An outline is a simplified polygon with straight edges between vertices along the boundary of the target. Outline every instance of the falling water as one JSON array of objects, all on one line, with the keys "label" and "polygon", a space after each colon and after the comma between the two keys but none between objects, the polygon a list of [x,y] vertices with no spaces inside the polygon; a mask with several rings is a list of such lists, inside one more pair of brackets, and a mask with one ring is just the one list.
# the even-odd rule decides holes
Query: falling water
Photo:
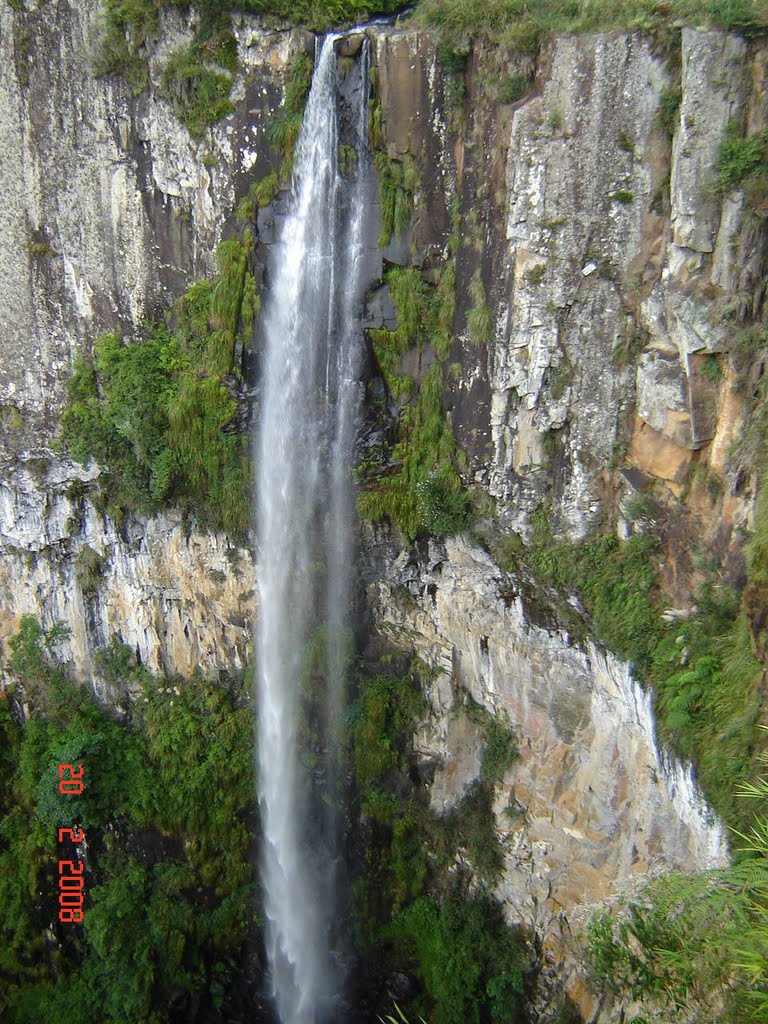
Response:
[{"label": "falling water", "polygon": [[[353,71],[355,109],[348,132],[357,154],[356,168],[342,176],[339,165],[339,80],[333,35],[320,48],[297,148],[291,201],[274,256],[264,314],[263,395],[256,452],[260,614],[258,632],[258,728],[259,796],[264,836],[262,870],[273,995],[282,1024],[313,1024],[332,1017],[342,980],[334,963],[334,886],[338,851],[338,727],[344,699],[345,643],[350,596],[349,568],[352,561],[350,467],[362,387],[359,381],[360,335],[354,319],[361,295],[367,178],[367,41]],[[325,690],[320,711],[308,720],[302,680],[308,642],[325,617]],[[313,782],[323,788],[322,813],[312,798],[310,773],[304,764],[308,730],[319,761],[313,768]]]}]

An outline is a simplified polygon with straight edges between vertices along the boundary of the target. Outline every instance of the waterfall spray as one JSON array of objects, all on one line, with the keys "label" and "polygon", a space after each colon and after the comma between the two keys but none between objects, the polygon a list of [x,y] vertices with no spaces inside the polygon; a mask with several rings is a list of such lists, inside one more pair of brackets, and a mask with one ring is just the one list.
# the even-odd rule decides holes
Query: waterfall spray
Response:
[{"label": "waterfall spray", "polygon": [[[344,701],[345,639],[349,609],[352,522],[350,468],[362,391],[359,370],[361,342],[354,316],[361,299],[367,155],[367,39],[357,63],[353,125],[357,163],[348,181],[339,169],[338,71],[333,36],[327,36],[320,48],[297,148],[291,200],[272,263],[263,321],[263,393],[255,452],[256,461],[260,608],[257,639],[258,791],[264,836],[262,870],[273,995],[282,1024],[314,1024],[331,1016],[342,982],[333,958],[334,874],[338,859],[338,728]],[[325,690],[322,713],[311,722],[313,748],[322,750],[320,775],[327,811],[319,814],[310,796],[309,775],[302,761],[307,729],[302,681],[307,643],[325,613]],[[325,584],[318,584],[317,562],[322,564]]]}]

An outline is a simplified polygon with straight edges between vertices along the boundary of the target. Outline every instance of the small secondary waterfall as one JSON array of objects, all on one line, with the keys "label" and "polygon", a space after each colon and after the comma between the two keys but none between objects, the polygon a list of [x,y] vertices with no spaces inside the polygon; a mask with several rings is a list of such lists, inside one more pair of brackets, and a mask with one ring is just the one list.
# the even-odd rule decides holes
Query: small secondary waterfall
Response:
[{"label": "small secondary waterfall", "polygon": [[[338,733],[344,701],[347,621],[350,598],[349,568],[353,559],[350,473],[362,387],[359,381],[361,343],[355,315],[361,296],[368,159],[367,142],[368,42],[350,71],[354,109],[346,132],[357,153],[353,168],[340,169],[339,75],[333,36],[327,36],[320,47],[296,153],[292,194],[272,264],[263,322],[264,361],[262,402],[256,449],[260,613],[257,642],[258,684],[258,787],[264,837],[262,870],[273,993],[282,1024],[311,1024],[332,1017],[342,981],[334,964],[334,877],[338,861]],[[308,647],[319,639],[324,653],[325,692],[311,713],[303,689]],[[323,791],[322,800],[311,800],[310,773]],[[308,745],[317,759],[310,772],[304,761]]]}]

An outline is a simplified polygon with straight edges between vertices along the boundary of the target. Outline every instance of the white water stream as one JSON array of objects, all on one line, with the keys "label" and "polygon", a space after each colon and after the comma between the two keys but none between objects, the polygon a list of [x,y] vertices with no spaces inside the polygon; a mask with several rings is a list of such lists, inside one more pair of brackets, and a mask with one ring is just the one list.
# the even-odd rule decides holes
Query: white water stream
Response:
[{"label": "white water stream", "polygon": [[[256,451],[260,615],[257,640],[258,686],[258,791],[264,836],[262,870],[273,995],[282,1024],[311,1024],[331,1018],[343,982],[336,964],[333,929],[336,866],[338,862],[338,730],[344,702],[345,656],[353,535],[350,472],[362,386],[359,382],[360,334],[354,319],[361,296],[367,150],[367,42],[349,74],[357,77],[348,91],[356,104],[350,121],[357,157],[355,168],[343,177],[340,170],[339,75],[332,35],[321,46],[297,146],[291,199],[272,262],[263,323],[263,388]],[[315,712],[308,719],[303,686],[308,642],[323,636],[325,689]],[[317,757],[313,772],[323,800],[311,799],[310,774],[302,756],[310,748]]]}]

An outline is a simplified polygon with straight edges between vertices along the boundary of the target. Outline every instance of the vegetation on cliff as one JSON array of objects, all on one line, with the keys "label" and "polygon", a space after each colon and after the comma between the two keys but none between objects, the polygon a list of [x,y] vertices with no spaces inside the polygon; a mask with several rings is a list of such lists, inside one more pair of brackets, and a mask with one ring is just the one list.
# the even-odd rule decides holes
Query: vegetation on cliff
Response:
[{"label": "vegetation on cliff", "polygon": [[165,6],[194,10],[197,16],[197,29],[189,45],[174,52],[163,69],[162,90],[194,138],[200,138],[208,127],[232,109],[229,98],[233,82],[232,73],[237,70],[237,45],[231,30],[231,15],[237,13],[253,14],[269,25],[301,24],[316,31],[323,31],[335,25],[359,23],[374,15],[391,13],[403,6],[402,0],[202,0],[192,5],[187,0],[106,0],[101,36],[94,59],[95,75],[123,74],[136,95],[149,85],[148,49],[159,37],[161,28],[160,13]]},{"label": "vegetation on cliff", "polygon": [[469,514],[469,500],[456,467],[459,453],[453,433],[442,409],[442,367],[436,363],[427,372],[419,383],[415,399],[402,410],[398,428],[398,440],[390,453],[395,472],[373,479],[358,500],[358,509],[363,517],[375,523],[386,518],[411,541],[421,532],[439,538],[461,531],[467,525]]},{"label": "vegetation on cliff", "polygon": [[68,405],[62,416],[62,440],[73,457],[85,465],[93,459],[106,469],[103,487],[109,509],[151,514],[166,506],[181,507],[205,526],[241,536],[249,525],[247,441],[233,426],[238,404],[232,394],[239,375],[237,356],[249,339],[258,302],[254,279],[247,264],[252,240],[247,229],[242,242],[235,238],[221,244],[217,251],[219,273],[213,280],[194,283],[178,304],[173,325],[151,325],[145,336],[126,342],[110,332],[94,342],[93,357],[77,361],[70,385]]},{"label": "vegetation on cliff", "polygon": [[578,593],[590,618],[597,638],[621,657],[632,663],[639,678],[653,687],[660,738],[679,755],[694,760],[703,789],[725,821],[741,827],[750,822],[754,808],[750,802],[733,796],[741,784],[754,778],[761,706],[760,691],[762,668],[751,647],[737,593],[713,576],[699,588],[696,614],[686,621],[664,621],[665,596],[660,581],[660,561],[664,556],[658,537],[637,535],[622,543],[613,532],[597,534],[578,544],[557,543],[551,536],[546,508],[535,517],[532,545],[526,547],[514,536],[494,550],[502,565],[513,570],[526,564],[540,580],[562,593]]},{"label": "vegetation on cliff", "polygon": [[[768,1022],[768,817],[757,815],[749,832],[740,837],[742,860],[725,870],[689,876],[672,873],[655,880],[638,898],[628,901],[616,917],[604,910],[591,919],[587,937],[593,981],[597,991],[627,994],[636,1000],[648,1000],[669,1024],[691,1020]],[[768,795],[768,780],[764,777],[741,793],[765,799]]]},{"label": "vegetation on cliff", "polygon": [[[360,694],[351,714],[351,752],[361,824],[356,839],[361,855],[352,888],[356,944],[363,959],[360,983],[364,1006],[386,1006],[384,988],[388,975],[403,971],[418,978],[422,991],[409,997],[409,1008],[437,1024],[508,1023],[522,1018],[526,975],[530,965],[520,934],[506,926],[500,907],[487,893],[501,870],[502,859],[491,804],[494,784],[513,761],[517,750],[511,730],[499,723],[490,724],[477,706],[468,709],[487,725],[482,777],[444,817],[430,811],[424,790],[415,781],[414,729],[426,711],[420,683],[424,668],[413,664],[408,672],[367,676],[360,680]],[[475,881],[470,890],[466,862],[470,863]]]},{"label": "vegetation on cliff", "polygon": [[586,4],[573,3],[568,0],[428,0],[420,0],[416,13],[417,19],[439,31],[443,43],[445,57],[453,61],[468,53],[473,41],[481,39],[502,47],[523,52],[535,52],[545,39],[555,33],[572,33],[609,30],[619,28],[664,31],[676,23],[702,24],[706,23],[749,36],[759,35],[768,31],[768,12],[761,0],[672,0],[661,5],[653,0],[623,0],[619,3],[608,0],[594,0]]},{"label": "vegetation on cliff", "polygon": [[[258,828],[254,803],[253,717],[247,689],[239,679],[213,685],[200,679],[155,679],[137,665],[130,649],[115,640],[99,654],[100,672],[108,685],[133,692],[118,716],[97,706],[89,687],[75,684],[57,659],[63,629],[44,630],[28,616],[11,642],[10,671],[15,682],[0,698],[0,749],[8,780],[0,801],[0,1013],[13,1024],[37,1024],[39,1020],[103,1021],[107,1024],[157,1024],[180,1019],[237,1019],[250,1003],[262,967],[259,928],[260,906],[253,854]],[[430,813],[424,794],[412,781],[412,731],[425,709],[416,670],[365,677],[350,717],[350,749],[361,816],[351,839],[357,851],[353,889],[356,952],[361,957],[360,999],[372,1014],[389,1005],[385,990],[391,972],[406,972],[415,980],[409,1004],[438,1024],[506,1024],[521,1018],[529,960],[520,936],[504,923],[501,907],[482,889],[493,881],[501,862],[490,809],[491,788],[515,756],[510,732],[487,735],[488,756],[483,781],[443,820]],[[57,843],[59,827],[84,829],[85,905],[83,924],[58,921],[57,860],[75,857],[73,848]],[[85,791],[79,796],[58,793],[58,764],[84,764]],[[481,888],[455,869],[459,853],[474,865]]]},{"label": "vegetation on cliff", "polygon": [[[208,127],[232,110],[230,95],[237,66],[237,44],[230,27],[233,13],[252,14],[268,25],[302,25],[315,31],[362,22],[373,16],[392,14],[409,6],[401,0],[202,0],[192,5],[185,0],[106,0],[102,33],[94,61],[96,75],[124,74],[136,95],[149,86],[148,49],[159,37],[163,6],[195,10],[197,29],[189,44],[171,54],[163,70],[160,89],[195,139],[201,138]],[[681,22],[712,25],[753,37],[768,32],[768,13],[760,0],[674,0],[666,5],[649,0],[624,0],[619,4],[604,0],[583,5],[557,0],[490,0],[420,0],[415,10],[415,21],[435,29],[440,37],[443,62],[450,76],[449,88],[462,93],[461,73],[475,40],[485,40],[506,49],[533,54],[550,34],[629,28],[663,33]],[[279,130],[292,131],[292,119],[287,117]]]},{"label": "vegetation on cliff", "polygon": [[380,149],[375,155],[375,162],[379,177],[382,226],[379,245],[383,247],[388,245],[393,238],[400,238],[410,226],[413,212],[414,194],[418,185],[418,179],[415,162],[410,154],[406,154],[402,160],[393,159]]},{"label": "vegetation on cliff", "polygon": [[162,78],[162,93],[172,104],[175,112],[194,139],[202,138],[208,126],[228,114],[234,108],[229,98],[233,83],[231,72],[237,71],[237,44],[234,36],[226,27],[217,31],[211,30],[198,32],[189,45],[174,52],[164,66]]},{"label": "vegetation on cliff", "polygon": [[[419,267],[392,267],[384,277],[396,310],[397,322],[395,329],[373,328],[367,333],[390,398],[397,403],[396,440],[389,454],[389,467],[358,467],[363,489],[357,503],[361,517],[375,523],[387,519],[411,542],[420,534],[443,537],[462,531],[470,522],[470,503],[460,473],[463,458],[442,402],[447,359],[452,344],[455,307],[455,254],[458,243],[458,226],[454,227],[449,244],[449,255],[442,268],[437,286],[428,285]],[[380,150],[376,155],[382,205],[382,246],[409,227],[418,175],[414,160],[409,154],[401,161],[392,161]],[[425,367],[416,378],[403,370],[404,356],[413,351],[426,352]],[[454,211],[454,222],[459,222],[458,211]]]},{"label": "vegetation on cliff", "polygon": [[747,135],[742,119],[736,118],[729,123],[724,138],[721,143],[718,164],[718,188],[724,195],[737,188],[742,190],[748,207],[752,213],[764,217],[768,215],[768,129],[761,130]]},{"label": "vegetation on cliff", "polygon": [[305,105],[309,93],[314,65],[312,59],[306,54],[301,54],[293,61],[286,85],[283,106],[280,112],[273,117],[269,125],[269,137],[272,145],[282,156],[281,178],[285,180],[289,177],[295,150],[301,127]]},{"label": "vegetation on cliff", "polygon": [[[135,665],[130,650],[115,642],[102,653],[102,670],[113,683],[133,686],[139,696],[121,721],[97,707],[88,688],[74,684],[54,658],[62,630],[43,631],[33,618],[25,618],[12,642],[11,670],[22,689],[5,691],[0,700],[0,734],[7,781],[0,803],[0,1013],[14,1024],[37,1024],[40,1020],[114,1024],[160,1023],[189,1006],[232,1007],[234,981],[242,975],[244,959],[254,951],[255,881],[250,854],[253,837],[253,729],[251,708],[238,683],[217,687],[199,680],[155,680]],[[73,848],[57,844],[58,828],[78,825],[85,831],[85,922],[61,923],[58,919],[57,860],[74,856]],[[58,794],[58,764],[63,762],[84,765],[85,788],[81,796]],[[32,706],[31,718],[21,718],[21,700]]]}]

